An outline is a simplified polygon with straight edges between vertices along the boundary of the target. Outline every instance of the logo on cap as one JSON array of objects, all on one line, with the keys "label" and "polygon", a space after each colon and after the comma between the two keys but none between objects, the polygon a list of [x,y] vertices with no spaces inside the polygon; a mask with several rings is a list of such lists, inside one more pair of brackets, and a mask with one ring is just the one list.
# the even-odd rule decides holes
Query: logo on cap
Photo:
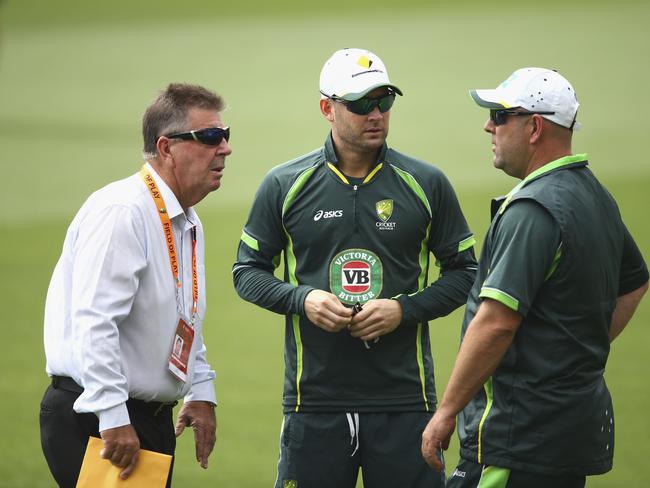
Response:
[{"label": "logo on cap", "polygon": [[361,56],[356,63],[363,67],[367,69],[368,69],[372,66],[372,62],[369,58],[365,56]]},{"label": "logo on cap", "polygon": [[382,289],[383,271],[383,266],[378,256],[370,251],[363,249],[349,249],[336,254],[330,264],[330,291],[337,296],[342,303],[353,304],[357,302],[364,303],[369,300],[378,297]]}]

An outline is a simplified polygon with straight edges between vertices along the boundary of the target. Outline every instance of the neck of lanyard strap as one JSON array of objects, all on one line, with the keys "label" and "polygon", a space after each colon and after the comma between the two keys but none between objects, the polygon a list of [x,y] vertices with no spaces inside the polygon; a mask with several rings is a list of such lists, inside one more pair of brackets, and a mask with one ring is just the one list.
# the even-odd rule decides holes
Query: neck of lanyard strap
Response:
[{"label": "neck of lanyard strap", "polygon": [[[181,291],[182,286],[179,274],[178,260],[176,250],[171,221],[166,208],[164,200],[153,177],[144,165],[140,170],[140,175],[152,198],[155,204],[165,238],[166,247],[168,252],[172,275],[174,279],[178,310],[181,312],[180,307],[182,302]],[[195,321],[198,309],[198,280],[196,268],[196,226],[191,228],[192,244],[192,257],[191,261],[192,265],[192,312],[190,318],[190,325],[193,326]]]}]

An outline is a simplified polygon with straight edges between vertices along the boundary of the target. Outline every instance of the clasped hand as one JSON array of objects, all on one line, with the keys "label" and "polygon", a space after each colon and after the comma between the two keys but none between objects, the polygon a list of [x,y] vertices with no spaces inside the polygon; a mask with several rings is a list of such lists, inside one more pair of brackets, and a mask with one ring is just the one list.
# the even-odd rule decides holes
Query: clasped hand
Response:
[{"label": "clasped hand", "polygon": [[304,306],[305,312],[310,321],[327,332],[337,332],[345,328],[349,329],[352,336],[366,341],[373,340],[396,329],[402,318],[401,304],[397,300],[387,299],[370,300],[364,304],[361,311],[353,315],[352,309],[344,306],[334,294],[321,290],[312,290],[306,297]]}]

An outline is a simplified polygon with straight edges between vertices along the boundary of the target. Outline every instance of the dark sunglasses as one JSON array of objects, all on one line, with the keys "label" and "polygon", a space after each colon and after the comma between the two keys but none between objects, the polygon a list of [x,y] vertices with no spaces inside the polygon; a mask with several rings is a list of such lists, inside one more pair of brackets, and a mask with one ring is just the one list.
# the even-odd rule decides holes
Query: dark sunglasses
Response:
[{"label": "dark sunglasses", "polygon": [[531,112],[523,111],[525,112],[516,111],[512,109],[490,109],[490,119],[494,124],[496,126],[504,125],[507,121],[507,116],[529,116],[534,114],[545,115],[552,115],[556,112]]},{"label": "dark sunglasses", "polygon": [[215,146],[219,145],[223,139],[229,142],[230,134],[230,128],[228,127],[221,128],[217,127],[207,128],[181,133],[170,134],[164,137],[172,139],[194,140],[206,145]]},{"label": "dark sunglasses", "polygon": [[364,97],[354,101],[349,101],[334,97],[331,98],[345,105],[348,111],[358,115],[366,115],[373,111],[377,106],[382,114],[390,110],[396,98],[395,92],[389,91],[388,95],[378,98],[374,98]]}]

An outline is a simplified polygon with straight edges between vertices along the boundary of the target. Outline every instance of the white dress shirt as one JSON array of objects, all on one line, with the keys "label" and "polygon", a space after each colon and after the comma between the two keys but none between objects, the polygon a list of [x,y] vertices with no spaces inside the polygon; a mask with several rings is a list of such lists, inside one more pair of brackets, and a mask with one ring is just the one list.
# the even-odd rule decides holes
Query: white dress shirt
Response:
[{"label": "white dress shirt", "polygon": [[174,194],[148,163],[148,168],[163,196],[172,225],[179,265],[183,313],[187,318],[191,313],[192,303],[191,228],[196,225],[196,255],[199,290],[198,315],[194,324],[195,334],[188,367],[188,382],[176,380],[167,367],[179,318],[174,281],[161,223],[152,197],[139,174],[112,183],[92,194],[81,208],[68,229],[61,256],[54,270],[48,291],[45,309],[44,334],[47,374],[69,376],[85,389],[73,406],[76,412],[93,412],[99,417],[99,431],[131,423],[125,403],[128,397],[149,401],[169,402],[185,397],[185,401],[200,400],[217,403],[213,382],[215,375],[206,361],[202,330],[206,299],[204,259],[204,236],[200,220],[192,208],[184,212]]}]

